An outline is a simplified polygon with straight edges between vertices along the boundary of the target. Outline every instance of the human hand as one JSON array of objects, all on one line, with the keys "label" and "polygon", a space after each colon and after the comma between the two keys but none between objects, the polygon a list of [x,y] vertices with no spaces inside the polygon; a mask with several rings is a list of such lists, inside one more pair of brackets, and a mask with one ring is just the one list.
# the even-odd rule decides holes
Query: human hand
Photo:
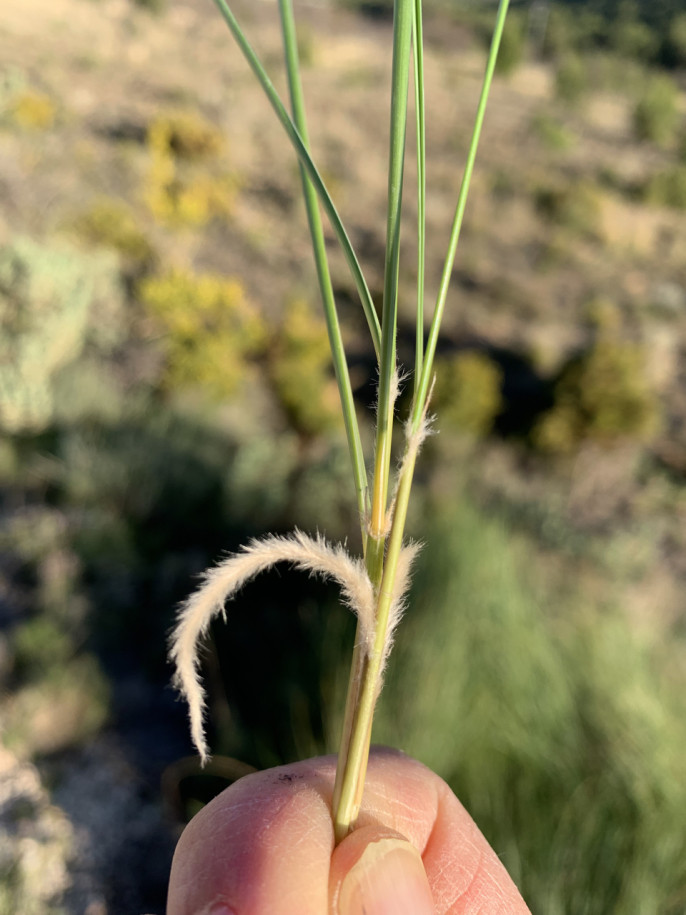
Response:
[{"label": "human hand", "polygon": [[377,749],[371,753],[362,808],[355,831],[334,848],[331,802],[335,772],[335,757],[319,757],[245,776],[206,806],[187,826],[176,848],[170,880],[167,915],[429,915],[477,915],[527,915],[528,909],[497,856],[447,785],[424,765],[392,750]]}]

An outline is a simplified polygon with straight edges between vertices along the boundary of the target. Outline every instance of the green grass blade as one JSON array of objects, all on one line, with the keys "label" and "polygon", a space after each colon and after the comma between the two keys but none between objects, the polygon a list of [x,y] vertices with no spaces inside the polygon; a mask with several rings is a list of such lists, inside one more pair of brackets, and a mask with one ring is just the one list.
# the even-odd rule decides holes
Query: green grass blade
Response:
[{"label": "green grass blade", "polygon": [[459,194],[435,309],[427,341],[422,372],[413,408],[412,421],[415,428],[420,423],[430,385],[434,357],[441,323],[464,215],[465,208],[486,108],[507,11],[510,0],[500,0],[496,21],[468,154]]},{"label": "green grass blade", "polygon": [[[354,478],[363,542],[366,542],[367,481],[366,469],[350,379],[327,259],[325,241],[316,192],[301,162],[300,169],[304,197],[333,362],[338,385]],[[304,99],[300,77],[297,38],[292,4],[292,0],[279,0],[286,64],[294,123],[305,145],[309,145]]]},{"label": "green grass blade", "polygon": [[386,504],[390,466],[393,399],[393,381],[396,368],[396,342],[398,295],[399,250],[409,79],[413,0],[396,0],[394,18],[390,142],[388,174],[388,196],[381,350],[379,365],[379,384],[374,485],[370,531],[373,537],[380,537],[385,527]]},{"label": "green grass blade", "polygon": [[417,234],[418,242],[417,265],[417,298],[415,364],[414,376],[415,394],[418,389],[422,371],[424,343],[424,300],[426,225],[425,207],[426,199],[426,134],[423,43],[422,0],[415,0],[414,9],[414,29],[413,33],[415,101],[417,149]]},{"label": "green grass blade", "polygon": [[373,301],[352,244],[323,180],[296,126],[288,113],[258,57],[247,39],[234,15],[225,0],[214,0],[215,3],[267,97],[292,144],[313,185],[340,243],[352,274],[367,320],[376,352],[379,357],[381,346],[381,333]]}]

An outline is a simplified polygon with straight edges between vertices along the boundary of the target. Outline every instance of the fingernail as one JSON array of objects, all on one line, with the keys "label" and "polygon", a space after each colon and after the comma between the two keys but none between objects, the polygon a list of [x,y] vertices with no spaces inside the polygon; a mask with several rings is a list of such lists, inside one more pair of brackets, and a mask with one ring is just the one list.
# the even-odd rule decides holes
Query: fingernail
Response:
[{"label": "fingernail", "polygon": [[410,843],[393,838],[387,838],[370,843],[344,880],[341,886],[338,905],[339,915],[435,915],[435,909],[425,870],[419,853]]},{"label": "fingernail", "polygon": [[209,905],[209,907],[205,907],[197,915],[236,915],[236,910],[221,900],[217,900]]}]

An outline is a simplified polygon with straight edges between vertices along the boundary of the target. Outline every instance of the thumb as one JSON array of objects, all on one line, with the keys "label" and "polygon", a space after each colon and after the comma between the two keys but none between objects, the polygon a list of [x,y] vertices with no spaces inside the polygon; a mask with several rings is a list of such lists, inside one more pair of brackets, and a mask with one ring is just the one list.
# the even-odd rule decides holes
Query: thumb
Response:
[{"label": "thumb", "polygon": [[333,853],[331,864],[330,883],[332,890],[332,911],[338,915],[435,915],[436,910],[420,853],[415,846],[397,833],[370,826],[358,829],[340,843]]}]

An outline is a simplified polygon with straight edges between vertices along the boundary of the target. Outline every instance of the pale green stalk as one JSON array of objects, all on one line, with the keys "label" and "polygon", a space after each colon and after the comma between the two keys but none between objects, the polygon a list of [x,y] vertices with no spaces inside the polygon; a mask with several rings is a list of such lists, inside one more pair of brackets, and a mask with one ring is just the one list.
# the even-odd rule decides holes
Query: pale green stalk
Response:
[{"label": "pale green stalk", "polygon": [[337,790],[334,796],[334,824],[336,841],[340,842],[354,825],[361,804],[364,779],[368,760],[374,710],[379,688],[384,646],[386,642],[393,588],[402,544],[417,453],[417,439],[426,416],[433,360],[438,332],[447,294],[447,287],[454,261],[469,186],[506,13],[509,0],[501,0],[499,9],[460,193],[436,309],[432,323],[425,359],[410,418],[410,435],[399,481],[381,581],[378,590],[375,633],[373,650],[352,669],[355,675],[359,668],[359,678],[352,693],[356,703],[354,709],[346,711],[346,720],[350,719],[350,732],[346,737],[347,756],[344,761],[340,754],[337,772]]},{"label": "pale green stalk", "polygon": [[[379,595],[384,575],[384,551],[387,521],[387,498],[390,467],[396,376],[396,347],[400,232],[412,29],[413,0],[396,0],[394,14],[393,50],[386,246],[379,383],[374,477],[366,565],[372,582]],[[334,789],[333,811],[336,840],[340,841],[352,827],[360,805],[370,745],[373,702],[368,696],[369,684],[378,684],[380,658],[367,657],[356,644],[349,686]]]},{"label": "pale green stalk", "polygon": [[267,97],[292,144],[315,189],[340,243],[355,283],[371,333],[377,357],[380,353],[381,335],[379,324],[372,298],[358,260],[344,226],[322,178],[308,151],[307,146],[279,97],[268,75],[225,0],[214,0],[215,3]]},{"label": "pale green stalk", "polygon": [[[301,177],[313,248],[329,337],[346,427],[346,431],[353,470],[361,528],[363,552],[366,552],[367,537],[368,499],[367,474],[362,448],[347,364],[338,319],[328,265],[324,236],[315,191],[302,164],[300,164]],[[305,144],[309,145],[303,94],[299,73],[297,38],[291,0],[279,0],[283,31],[286,63],[294,122]],[[345,708],[355,708],[357,697],[355,691],[359,682],[359,667],[362,656],[360,637],[360,627],[358,623],[352,661],[349,690],[351,694]],[[343,728],[342,744],[351,732],[351,722]]]},{"label": "pale green stalk", "polygon": [[466,163],[451,231],[450,239],[425,352],[423,367],[413,406],[412,421],[414,428],[418,427],[423,413],[431,381],[433,362],[461,229],[476,155],[506,15],[510,0],[500,0],[495,26]]},{"label": "pale green stalk", "polygon": [[385,538],[388,482],[390,469],[394,398],[393,391],[396,368],[396,346],[400,231],[407,115],[413,0],[396,0],[394,18],[390,140],[388,175],[388,193],[383,305],[381,328],[381,352],[379,362],[379,379],[375,462],[369,537],[379,546]]},{"label": "pale green stalk", "polygon": [[413,38],[417,156],[417,231],[418,241],[417,264],[417,301],[414,387],[416,395],[422,371],[424,343],[424,304],[426,219],[425,212],[426,186],[426,137],[423,44],[422,0],[415,0]]},{"label": "pale green stalk", "polygon": [[[328,335],[339,392],[353,473],[362,535],[363,549],[366,549],[367,496],[368,492],[366,468],[347,363],[328,264],[325,241],[316,192],[301,161],[300,170],[304,197]],[[291,0],[279,0],[286,63],[294,124],[307,148],[309,144],[304,99],[300,77],[296,30]]]}]

